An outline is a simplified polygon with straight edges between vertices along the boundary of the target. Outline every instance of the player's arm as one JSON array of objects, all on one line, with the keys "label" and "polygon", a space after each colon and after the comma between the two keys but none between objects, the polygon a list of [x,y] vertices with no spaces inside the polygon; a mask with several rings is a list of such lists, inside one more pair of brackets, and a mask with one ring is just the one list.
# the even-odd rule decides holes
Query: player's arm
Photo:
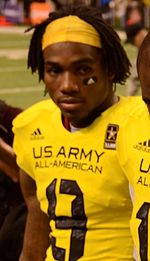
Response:
[{"label": "player's arm", "polygon": [[11,178],[14,182],[18,182],[19,178],[19,168],[16,163],[16,159],[15,155],[11,146],[10,146],[6,143],[0,137],[0,170],[2,171]]},{"label": "player's arm", "polygon": [[27,205],[28,211],[27,221],[26,226],[24,239],[23,248],[19,261],[44,261],[46,256],[46,251],[50,243],[49,235],[50,229],[48,220],[48,216],[40,210],[40,205],[37,199],[36,194],[36,186],[35,181],[24,172],[21,169],[20,174],[20,182],[24,198]]}]

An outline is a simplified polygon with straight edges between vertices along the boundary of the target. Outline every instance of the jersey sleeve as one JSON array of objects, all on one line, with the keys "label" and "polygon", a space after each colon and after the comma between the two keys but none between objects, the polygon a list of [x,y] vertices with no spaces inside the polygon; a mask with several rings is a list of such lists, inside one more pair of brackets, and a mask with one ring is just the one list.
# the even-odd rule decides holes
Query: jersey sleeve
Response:
[{"label": "jersey sleeve", "polygon": [[[34,179],[35,179],[35,175],[34,166],[35,168],[34,159],[34,154],[33,143],[36,149],[37,142],[38,143],[41,141],[37,138],[41,138],[36,134],[38,134],[42,136],[39,127],[40,125],[43,129],[43,126],[47,125],[47,119],[55,109],[54,103],[50,100],[52,99],[48,99],[39,102],[33,105],[22,112],[13,120],[13,134],[14,132],[13,148],[16,155],[16,158],[18,166],[22,169],[30,176]],[[33,137],[34,139],[35,137],[34,142],[33,141]]]},{"label": "jersey sleeve", "polygon": [[35,127],[37,117],[48,105],[49,107],[49,100],[45,100],[37,103],[33,105],[19,114],[12,122],[13,126],[12,130],[13,130],[14,135],[13,144],[13,148],[16,155],[16,158],[18,166],[34,179],[34,173],[32,169],[32,150],[31,135]]},{"label": "jersey sleeve", "polygon": [[13,148],[16,155],[16,160],[19,167],[23,170],[30,176],[34,179],[34,175],[32,169],[29,155],[28,151],[29,151],[28,143],[26,135],[26,128],[24,127],[20,127],[18,126],[19,116],[17,116],[15,120],[13,122],[13,129],[14,135],[13,144]]}]

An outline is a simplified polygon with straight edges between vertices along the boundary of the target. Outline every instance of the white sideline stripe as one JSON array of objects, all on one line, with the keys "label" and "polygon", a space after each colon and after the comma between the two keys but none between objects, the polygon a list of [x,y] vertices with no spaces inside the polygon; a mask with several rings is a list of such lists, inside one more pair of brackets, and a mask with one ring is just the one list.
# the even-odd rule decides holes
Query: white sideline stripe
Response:
[{"label": "white sideline stripe", "polygon": [[43,90],[44,89],[40,86],[34,86],[36,87],[30,86],[32,87],[28,86],[30,87],[20,87],[12,88],[0,89],[0,94],[8,94],[19,93],[34,92],[39,92]]},{"label": "white sideline stripe", "polygon": [[8,67],[4,68],[0,68],[0,72],[12,72],[23,71],[27,71],[27,68],[23,67]]}]

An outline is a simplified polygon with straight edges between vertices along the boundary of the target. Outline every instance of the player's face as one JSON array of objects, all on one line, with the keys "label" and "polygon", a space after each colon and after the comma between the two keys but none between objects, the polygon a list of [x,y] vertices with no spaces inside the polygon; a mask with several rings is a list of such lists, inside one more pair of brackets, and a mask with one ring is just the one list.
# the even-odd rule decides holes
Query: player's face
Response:
[{"label": "player's face", "polygon": [[139,75],[141,86],[142,95],[143,99],[147,105],[149,111],[150,113],[150,69],[148,71],[148,68],[150,68],[150,65],[148,66],[147,64],[145,67],[145,64],[141,64],[140,67],[140,71]]},{"label": "player's face", "polygon": [[[73,125],[77,127],[82,127],[86,126],[96,118],[98,114],[103,111],[107,108],[112,105],[112,98],[113,94],[112,87],[112,77],[108,74],[106,69],[102,60],[102,55],[100,49],[83,44],[77,43],[66,42],[64,43],[57,43],[49,46],[45,49],[43,54],[44,60],[44,81],[50,96],[52,99],[60,109],[63,115],[68,118]],[[93,78],[92,79],[92,83],[89,84],[89,79]]]}]

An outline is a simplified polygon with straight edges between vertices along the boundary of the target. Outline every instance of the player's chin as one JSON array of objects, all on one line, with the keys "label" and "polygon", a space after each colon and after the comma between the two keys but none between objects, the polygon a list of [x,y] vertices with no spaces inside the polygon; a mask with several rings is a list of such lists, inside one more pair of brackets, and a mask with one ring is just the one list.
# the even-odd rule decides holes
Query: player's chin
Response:
[{"label": "player's chin", "polygon": [[81,114],[80,113],[76,111],[62,110],[61,111],[63,116],[71,120],[71,119],[75,119],[80,120],[81,116]]},{"label": "player's chin", "polygon": [[69,118],[67,119],[71,122],[78,122],[82,121],[82,118],[84,118],[83,113],[82,115],[83,111],[78,110],[80,111],[74,110],[61,110],[63,116],[67,118]]}]

